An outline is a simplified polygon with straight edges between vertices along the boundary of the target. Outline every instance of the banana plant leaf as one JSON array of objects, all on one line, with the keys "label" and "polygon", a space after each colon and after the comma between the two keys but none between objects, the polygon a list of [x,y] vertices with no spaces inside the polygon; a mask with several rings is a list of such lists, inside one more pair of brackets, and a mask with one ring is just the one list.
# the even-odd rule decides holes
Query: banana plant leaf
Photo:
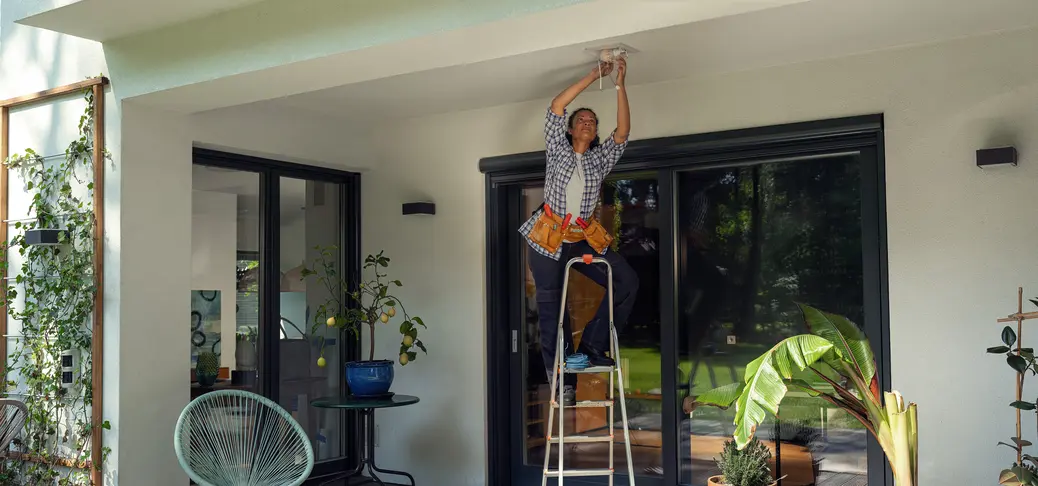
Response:
[{"label": "banana plant leaf", "polygon": [[821,311],[809,306],[797,304],[801,309],[806,323],[812,334],[822,337],[834,344],[840,355],[857,373],[861,378],[863,382],[868,384],[874,399],[878,403],[880,396],[880,392],[878,380],[876,376],[876,362],[869,341],[862,331],[852,322],[845,317]]},{"label": "banana plant leaf", "polygon": [[765,420],[767,412],[777,416],[779,405],[788,391],[787,380],[792,380],[796,370],[803,371],[819,360],[833,353],[834,344],[823,337],[805,334],[791,337],[782,341],[748,365],[745,372],[744,383],[735,383],[711,390],[695,398],[698,403],[727,408],[734,402],[736,406],[735,422],[736,427],[735,440],[740,450],[749,443],[757,428]]}]

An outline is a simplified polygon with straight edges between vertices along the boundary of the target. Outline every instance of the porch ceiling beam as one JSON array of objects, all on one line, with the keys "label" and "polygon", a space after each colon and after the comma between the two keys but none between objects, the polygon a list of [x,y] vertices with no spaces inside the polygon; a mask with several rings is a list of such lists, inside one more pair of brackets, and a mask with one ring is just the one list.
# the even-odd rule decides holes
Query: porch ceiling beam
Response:
[{"label": "porch ceiling beam", "polygon": [[266,2],[166,29],[105,43],[105,52],[113,74],[119,78],[119,99],[137,98],[161,108],[190,113],[408,74],[505,58],[570,45],[576,52],[628,34],[804,2],[808,0],[702,0],[694,2],[607,0],[503,0],[492,2],[469,0],[428,0],[418,7],[414,0],[387,0],[357,4],[357,0],[313,0],[305,11],[283,2]]}]

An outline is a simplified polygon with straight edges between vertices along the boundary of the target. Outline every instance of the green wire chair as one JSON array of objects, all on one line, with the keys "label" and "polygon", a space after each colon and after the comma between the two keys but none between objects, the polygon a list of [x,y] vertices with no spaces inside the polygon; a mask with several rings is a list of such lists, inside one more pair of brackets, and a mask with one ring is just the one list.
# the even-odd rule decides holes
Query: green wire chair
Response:
[{"label": "green wire chair", "polygon": [[0,455],[5,455],[8,451],[13,440],[21,432],[28,415],[28,411],[26,406],[23,402],[12,399],[0,399]]},{"label": "green wire chair", "polygon": [[174,444],[179,463],[193,481],[201,486],[298,486],[306,480],[313,469],[315,460],[313,450],[306,433],[287,411],[271,400],[253,393],[237,390],[221,390],[205,394],[195,399],[182,412],[175,427]]}]

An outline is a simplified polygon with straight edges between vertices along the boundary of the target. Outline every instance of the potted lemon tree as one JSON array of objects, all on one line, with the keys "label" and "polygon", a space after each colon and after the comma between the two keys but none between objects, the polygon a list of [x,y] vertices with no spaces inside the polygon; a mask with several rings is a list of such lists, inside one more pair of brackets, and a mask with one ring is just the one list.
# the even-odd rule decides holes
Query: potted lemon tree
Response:
[{"label": "potted lemon tree", "polygon": [[[376,255],[367,255],[362,271],[374,274],[371,279],[360,282],[356,289],[350,290],[351,286],[336,268],[337,246],[315,247],[320,255],[302,270],[302,279],[312,279],[326,288],[330,296],[316,311],[312,331],[315,336],[320,325],[336,329],[342,336],[351,333],[360,338],[361,327],[367,327],[369,342],[369,359],[349,362],[345,365],[346,380],[352,395],[362,397],[389,396],[394,377],[394,360],[375,359],[375,331],[377,326],[394,324],[399,318],[400,347],[396,361],[405,366],[417,359],[417,348],[427,354],[427,348],[419,337],[419,327],[426,328],[425,322],[418,316],[409,314],[400,299],[392,293],[391,288],[402,287],[400,280],[390,280],[384,270],[389,267],[390,259],[380,252]],[[323,367],[327,364],[324,357],[325,341],[322,336],[318,366]]]}]

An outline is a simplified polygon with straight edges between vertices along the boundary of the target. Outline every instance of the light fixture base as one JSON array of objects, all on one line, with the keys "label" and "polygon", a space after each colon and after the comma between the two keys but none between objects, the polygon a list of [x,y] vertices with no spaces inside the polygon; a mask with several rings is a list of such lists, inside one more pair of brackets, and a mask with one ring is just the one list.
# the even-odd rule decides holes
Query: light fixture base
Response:
[{"label": "light fixture base", "polygon": [[636,49],[628,45],[621,43],[613,43],[584,49],[588,54],[597,59],[601,60],[602,53],[605,51],[611,51],[622,50],[626,56],[640,52]]}]

